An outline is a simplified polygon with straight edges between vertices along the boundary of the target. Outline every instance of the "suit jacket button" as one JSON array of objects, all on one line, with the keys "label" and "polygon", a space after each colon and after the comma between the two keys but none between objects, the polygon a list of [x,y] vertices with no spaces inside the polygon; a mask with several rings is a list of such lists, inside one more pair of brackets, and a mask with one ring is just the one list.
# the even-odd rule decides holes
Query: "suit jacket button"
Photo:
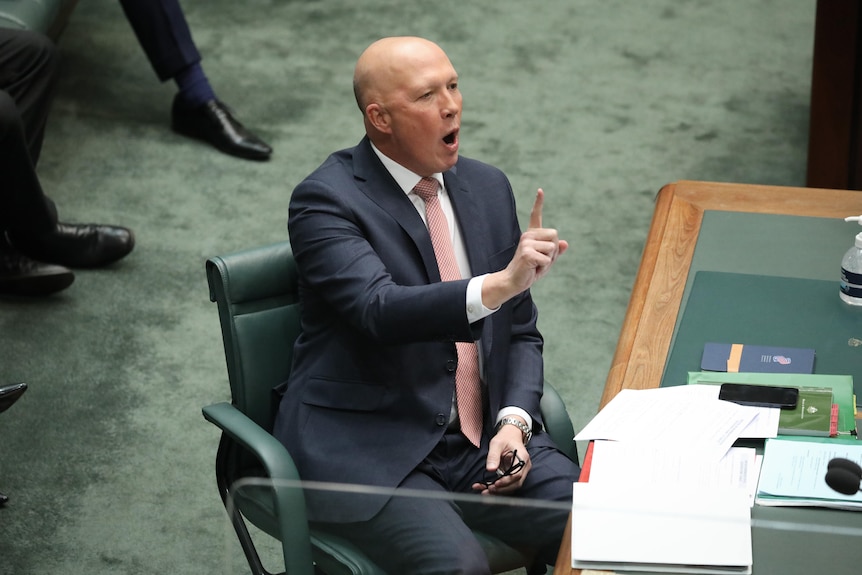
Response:
[{"label": "suit jacket button", "polygon": [[447,372],[451,373],[456,371],[457,366],[457,362],[454,360],[448,360],[446,366],[446,368]]},{"label": "suit jacket button", "polygon": [[447,421],[447,417],[443,414],[437,414],[436,419],[436,423],[439,427],[440,426],[446,425]]}]

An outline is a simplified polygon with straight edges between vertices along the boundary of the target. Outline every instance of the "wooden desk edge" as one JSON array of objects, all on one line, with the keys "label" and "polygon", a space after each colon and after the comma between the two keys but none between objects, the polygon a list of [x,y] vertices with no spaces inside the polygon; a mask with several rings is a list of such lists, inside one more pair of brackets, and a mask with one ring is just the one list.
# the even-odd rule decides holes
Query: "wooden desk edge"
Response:
[{"label": "wooden desk edge", "polygon": [[[704,211],[712,210],[838,218],[862,214],[862,192],[814,188],[800,188],[709,182],[680,181],[665,185],[659,192],[640,264],[599,408],[603,407],[622,389],[643,389],[659,387],[669,349]],[[581,572],[571,568],[571,520],[566,528],[553,575],[575,575]]]}]

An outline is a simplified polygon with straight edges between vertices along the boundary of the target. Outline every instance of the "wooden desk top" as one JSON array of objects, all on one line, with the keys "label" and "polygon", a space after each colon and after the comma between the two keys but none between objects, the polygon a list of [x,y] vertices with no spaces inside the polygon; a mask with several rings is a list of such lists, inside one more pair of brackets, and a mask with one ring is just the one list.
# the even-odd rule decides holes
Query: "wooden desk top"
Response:
[{"label": "wooden desk top", "polygon": [[[650,228],[600,405],[601,410],[621,389],[645,389],[659,387],[670,346],[704,212],[712,210],[838,218],[862,214],[862,192],[854,191],[686,181],[665,185],[659,192]],[[553,575],[577,575],[580,571],[571,568],[570,525],[565,532]]]}]

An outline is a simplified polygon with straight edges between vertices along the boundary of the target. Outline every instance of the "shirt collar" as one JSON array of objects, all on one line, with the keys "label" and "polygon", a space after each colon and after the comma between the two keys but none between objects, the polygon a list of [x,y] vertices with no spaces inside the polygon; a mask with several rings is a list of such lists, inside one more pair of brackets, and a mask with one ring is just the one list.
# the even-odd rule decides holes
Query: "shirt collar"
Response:
[{"label": "shirt collar", "polygon": [[[381,152],[372,142],[371,147],[380,160],[402,190],[406,193],[410,193],[422,177],[401,165],[396,162]],[[439,182],[441,189],[445,189],[442,174],[438,172],[431,176]]]}]

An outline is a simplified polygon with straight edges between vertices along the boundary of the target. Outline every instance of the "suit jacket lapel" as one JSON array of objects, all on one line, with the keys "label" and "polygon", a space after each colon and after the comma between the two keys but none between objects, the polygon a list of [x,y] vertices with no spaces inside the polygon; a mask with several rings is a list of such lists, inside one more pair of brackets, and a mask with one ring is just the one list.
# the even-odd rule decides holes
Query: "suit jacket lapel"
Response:
[{"label": "suit jacket lapel", "polygon": [[[489,231],[485,219],[481,217],[478,203],[480,199],[467,183],[457,177],[457,165],[443,175],[447,191],[458,221],[473,276],[489,273],[489,258],[487,252],[487,245],[483,238],[488,238]],[[481,339],[481,348],[484,361],[487,362],[492,348],[492,332],[493,314],[484,318]]]},{"label": "suit jacket lapel", "polygon": [[484,240],[487,236],[486,222],[480,217],[480,211],[477,203],[479,199],[467,183],[457,177],[457,166],[444,174],[444,182],[458,222],[467,253],[471,271],[474,276],[489,272],[487,250]]},{"label": "suit jacket lapel", "polygon": [[427,228],[413,205],[380,161],[372,149],[366,136],[354,150],[354,174],[360,190],[394,219],[395,219],[413,241],[421,256],[423,264],[431,281],[440,281],[440,276],[434,251]]}]

